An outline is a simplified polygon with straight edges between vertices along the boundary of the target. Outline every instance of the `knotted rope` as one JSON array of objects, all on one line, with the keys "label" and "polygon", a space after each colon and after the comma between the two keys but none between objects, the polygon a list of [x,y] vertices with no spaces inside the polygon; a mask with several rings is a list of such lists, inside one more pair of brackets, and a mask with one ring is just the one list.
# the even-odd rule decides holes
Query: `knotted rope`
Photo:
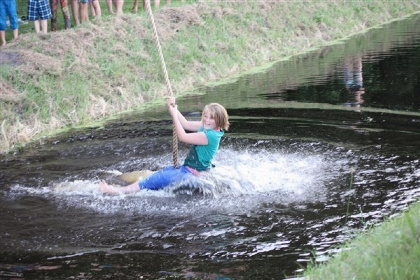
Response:
[{"label": "knotted rope", "polygon": [[[170,81],[168,75],[163,55],[161,46],[154,19],[153,14],[151,9],[150,0],[146,0],[146,6],[149,16],[153,28],[155,41],[157,46],[161,63],[162,70],[163,72],[169,95],[170,96],[174,96],[173,93]],[[173,158],[173,164],[175,168],[178,168],[178,140],[176,132],[175,126],[173,126],[173,152],[172,150]]]}]

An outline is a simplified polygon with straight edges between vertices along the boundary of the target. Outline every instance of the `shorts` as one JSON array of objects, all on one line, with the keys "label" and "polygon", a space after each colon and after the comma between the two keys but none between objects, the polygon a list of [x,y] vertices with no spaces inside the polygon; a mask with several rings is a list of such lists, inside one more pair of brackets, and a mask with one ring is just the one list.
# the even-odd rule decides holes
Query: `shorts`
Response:
[{"label": "shorts", "polygon": [[183,181],[195,177],[193,173],[187,169],[187,167],[183,165],[178,168],[175,168],[172,166],[163,169],[140,181],[139,182],[139,188],[141,189],[158,190],[171,185],[174,183]]},{"label": "shorts", "polygon": [[7,28],[6,23],[7,16],[9,17],[10,25],[10,29],[13,30],[18,29],[18,20],[16,8],[16,4],[15,0],[0,0],[0,30],[4,32]]},{"label": "shorts", "polygon": [[49,19],[52,17],[49,0],[28,0],[27,14],[27,18],[29,21],[42,20]]}]

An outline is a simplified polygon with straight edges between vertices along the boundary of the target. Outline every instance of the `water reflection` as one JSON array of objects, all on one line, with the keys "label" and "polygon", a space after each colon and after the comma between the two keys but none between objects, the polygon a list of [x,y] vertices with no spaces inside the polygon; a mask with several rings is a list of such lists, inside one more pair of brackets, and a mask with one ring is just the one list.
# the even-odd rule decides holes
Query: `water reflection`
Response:
[{"label": "water reflection", "polygon": [[364,101],[362,96],[365,92],[365,88],[363,86],[363,78],[362,59],[359,55],[354,57],[345,59],[343,67],[344,84],[349,93],[349,100],[343,105],[354,107],[360,107]]}]

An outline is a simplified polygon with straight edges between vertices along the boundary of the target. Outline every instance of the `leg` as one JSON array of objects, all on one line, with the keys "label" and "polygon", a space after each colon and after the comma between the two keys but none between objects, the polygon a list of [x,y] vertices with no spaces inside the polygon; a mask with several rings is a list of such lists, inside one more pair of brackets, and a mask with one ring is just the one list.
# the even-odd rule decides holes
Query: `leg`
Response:
[{"label": "leg", "polygon": [[57,31],[57,16],[58,4],[58,0],[50,0],[51,14],[52,12],[51,23],[51,31]]},{"label": "leg", "polygon": [[93,0],[92,3],[93,6],[95,11],[95,18],[99,20],[101,17],[101,9],[100,5],[99,0]]},{"label": "leg", "polygon": [[74,21],[75,26],[76,25],[79,25],[80,21],[79,20],[79,5],[78,0],[69,0],[71,1],[72,13]]},{"label": "leg", "polygon": [[40,24],[39,20],[35,20],[34,23],[35,32],[38,33],[40,32]]},{"label": "leg", "polygon": [[6,44],[5,34],[5,30],[0,30],[1,45],[1,46],[5,46]]},{"label": "leg", "polygon": [[95,8],[93,4],[93,1],[89,3],[90,13],[91,11],[91,16],[94,17],[96,16],[96,13]]},{"label": "leg", "polygon": [[[5,46],[6,45],[5,32],[7,28],[6,22],[7,16],[6,9],[3,9],[3,7],[0,7],[0,30],[1,46]],[[10,15],[9,18],[10,20]]]},{"label": "leg", "polygon": [[47,33],[48,25],[48,21],[47,19],[43,19],[42,21],[41,19],[41,28],[43,33],[45,34]]},{"label": "leg", "polygon": [[[138,9],[138,0],[134,0],[133,5],[132,11],[130,12],[134,13],[137,13]],[[146,0],[142,0],[144,1]]]},{"label": "leg", "polygon": [[107,0],[106,3],[107,1],[107,5],[109,14],[114,14],[113,8],[113,4],[112,0]]},{"label": "leg", "polygon": [[69,29],[70,27],[70,16],[68,8],[68,1],[66,0],[60,0],[61,8],[63,15],[63,17],[65,25],[65,29]]},{"label": "leg", "polygon": [[80,22],[83,23],[89,20],[88,13],[88,7],[89,3],[85,3],[81,2],[79,3],[80,7]]},{"label": "leg", "polygon": [[116,188],[108,185],[103,179],[99,184],[99,188],[102,193],[116,194],[123,193],[132,193],[140,191],[140,189],[138,183],[139,182],[136,182],[130,185],[129,186]]},{"label": "leg", "polygon": [[13,29],[12,31],[14,39],[17,39],[18,37],[18,29]]},{"label": "leg", "polygon": [[154,0],[154,7],[157,8],[160,6],[160,0]]},{"label": "leg", "polygon": [[117,0],[114,2],[116,6],[116,13],[119,14],[123,14],[123,8],[124,0]]}]

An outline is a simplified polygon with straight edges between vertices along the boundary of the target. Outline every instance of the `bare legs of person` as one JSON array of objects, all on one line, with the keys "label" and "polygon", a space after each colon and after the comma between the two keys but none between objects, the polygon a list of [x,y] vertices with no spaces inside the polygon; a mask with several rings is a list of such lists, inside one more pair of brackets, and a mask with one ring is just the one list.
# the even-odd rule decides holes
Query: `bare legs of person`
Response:
[{"label": "bare legs of person", "polygon": [[14,29],[15,30],[12,30],[14,40],[15,39],[19,38],[18,37],[18,29]]},{"label": "bare legs of person", "polygon": [[36,33],[40,33],[42,30],[42,33],[46,34],[47,33],[48,23],[47,19],[42,19],[44,20],[36,20],[34,21],[34,25]]},{"label": "bare legs of person", "polygon": [[70,0],[71,2],[72,13],[74,21],[75,26],[79,25],[80,21],[79,20],[79,5],[78,0]]},{"label": "bare legs of person", "polygon": [[134,0],[133,2],[133,6],[131,12],[133,13],[137,13],[138,9],[138,0]]},{"label": "bare legs of person", "polygon": [[90,9],[91,16],[94,17],[96,16],[95,8],[93,4],[93,1],[89,3],[91,4],[89,5]]},{"label": "bare legs of person", "polygon": [[[133,7],[131,12],[133,13],[137,13],[138,9],[138,4],[139,0],[134,0]],[[154,0],[154,7],[157,8],[160,6],[160,0]],[[146,0],[143,0],[143,10],[146,10]],[[170,4],[171,2],[171,0],[166,0],[166,4]]]},{"label": "bare legs of person", "polygon": [[80,7],[80,22],[83,23],[89,20],[88,8],[89,4],[90,3],[85,3],[81,2],[79,3]]},{"label": "bare legs of person", "polygon": [[99,0],[93,0],[91,3],[92,6],[90,7],[93,7],[95,15],[95,20],[100,20],[101,18],[101,8],[99,2]]},{"label": "bare legs of person", "polygon": [[138,182],[136,182],[130,185],[123,187],[114,187],[107,184],[106,181],[102,180],[101,180],[99,184],[99,188],[102,193],[115,194],[123,194],[132,193],[140,191],[139,185]]},{"label": "bare legs of person", "polygon": [[113,1],[111,0],[106,0],[108,11],[109,14],[114,14],[113,7]]},{"label": "bare legs of person", "polygon": [[4,30],[0,30],[1,45],[1,46],[5,46],[6,45],[5,32]]},{"label": "bare legs of person", "polygon": [[116,14],[120,14],[119,15],[123,14],[123,8],[124,0],[115,0],[114,2],[116,9]]}]

